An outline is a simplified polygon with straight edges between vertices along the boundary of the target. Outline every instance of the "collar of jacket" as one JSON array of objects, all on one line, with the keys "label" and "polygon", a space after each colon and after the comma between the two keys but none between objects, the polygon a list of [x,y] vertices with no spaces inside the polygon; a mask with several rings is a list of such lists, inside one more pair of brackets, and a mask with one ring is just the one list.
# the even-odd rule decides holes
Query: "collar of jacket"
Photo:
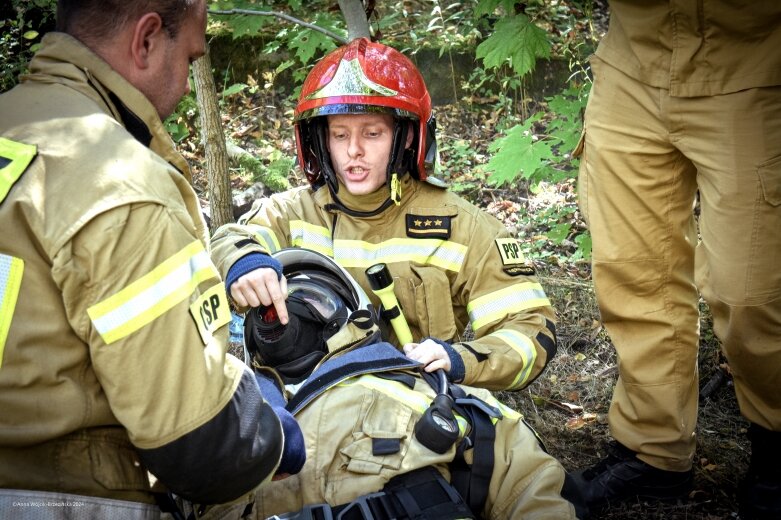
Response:
[{"label": "collar of jacket", "polygon": [[[22,81],[56,83],[63,84],[91,98],[107,113],[119,122],[140,141],[182,173],[190,183],[191,175],[187,162],[175,149],[173,141],[163,125],[154,107],[146,97],[108,64],[78,40],[67,34],[59,32],[51,32],[44,36],[41,46],[29,64],[30,72],[20,78]],[[144,134],[143,140],[139,138],[139,133]]]},{"label": "collar of jacket", "polygon": [[[359,211],[371,211],[378,207],[389,198],[390,194],[387,184],[385,184],[372,193],[364,195],[352,195],[341,182],[337,183],[339,187],[338,196],[342,203],[348,208]],[[401,188],[401,199],[399,205],[393,204],[377,215],[362,218],[369,219],[381,217],[391,214],[398,208],[402,208],[408,203],[412,196],[419,188],[419,181],[414,179],[409,175],[405,175],[400,182]],[[315,199],[321,207],[334,203],[333,197],[325,185],[315,192]]]}]

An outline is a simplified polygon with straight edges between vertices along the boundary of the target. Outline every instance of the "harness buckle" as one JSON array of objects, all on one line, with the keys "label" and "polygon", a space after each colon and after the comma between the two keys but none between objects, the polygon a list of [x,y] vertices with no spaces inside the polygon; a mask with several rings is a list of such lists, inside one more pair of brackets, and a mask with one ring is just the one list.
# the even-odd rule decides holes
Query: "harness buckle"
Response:
[{"label": "harness buckle", "polygon": [[320,503],[322,504],[307,505],[295,512],[291,512],[273,516],[268,518],[267,520],[334,520],[331,507],[326,503]]},{"label": "harness buckle", "polygon": [[356,498],[344,507],[337,515],[337,520],[376,520],[384,518],[394,518],[385,511],[381,511],[389,516],[379,516],[380,511],[375,510],[378,508],[371,508],[370,501],[377,505],[384,505],[383,499],[387,497],[387,493],[383,491],[373,493],[363,495]]}]

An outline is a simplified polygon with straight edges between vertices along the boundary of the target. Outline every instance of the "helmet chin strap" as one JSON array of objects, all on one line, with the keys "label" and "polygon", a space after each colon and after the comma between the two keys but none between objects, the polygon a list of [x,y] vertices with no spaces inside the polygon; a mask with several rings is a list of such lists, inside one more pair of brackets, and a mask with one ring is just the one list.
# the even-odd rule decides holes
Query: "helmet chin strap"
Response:
[{"label": "helmet chin strap", "polygon": [[405,146],[410,125],[405,121],[398,121],[394,126],[393,136],[391,148],[391,154],[386,172],[386,184],[389,190],[389,197],[375,209],[367,211],[356,210],[348,207],[338,197],[339,186],[336,174],[333,170],[330,155],[325,144],[327,124],[324,120],[315,122],[315,130],[318,134],[315,140],[315,150],[321,159],[321,165],[327,186],[334,202],[325,206],[326,210],[338,210],[349,215],[357,217],[368,217],[376,215],[382,212],[394,203],[398,205],[401,200],[401,177],[409,172],[409,166],[406,162]]}]

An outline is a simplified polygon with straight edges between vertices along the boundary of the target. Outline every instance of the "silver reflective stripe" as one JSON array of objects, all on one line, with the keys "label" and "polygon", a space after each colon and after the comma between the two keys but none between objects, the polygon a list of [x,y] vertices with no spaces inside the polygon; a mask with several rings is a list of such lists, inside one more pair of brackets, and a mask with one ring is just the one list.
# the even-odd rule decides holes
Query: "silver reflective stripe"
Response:
[{"label": "silver reflective stripe", "polygon": [[267,253],[271,254],[281,249],[280,245],[273,231],[270,228],[250,223],[245,225],[259,243],[263,246]]},{"label": "silver reflective stripe", "polygon": [[16,520],[91,520],[100,519],[123,520],[161,520],[160,510],[156,505],[63,493],[7,489],[0,489],[0,510],[4,518],[12,518]]},{"label": "silver reflective stripe", "polygon": [[467,252],[467,247],[454,242],[437,239],[416,239],[392,238],[376,244],[361,241],[338,239],[334,241],[334,258],[340,265],[350,268],[366,268],[378,262],[390,263],[401,262],[414,262],[425,265],[431,265],[455,272],[460,272]]},{"label": "silver reflective stripe", "polygon": [[333,242],[330,232],[327,228],[299,220],[292,220],[289,222],[291,243],[292,247],[299,247],[311,249],[325,255],[333,258]]}]

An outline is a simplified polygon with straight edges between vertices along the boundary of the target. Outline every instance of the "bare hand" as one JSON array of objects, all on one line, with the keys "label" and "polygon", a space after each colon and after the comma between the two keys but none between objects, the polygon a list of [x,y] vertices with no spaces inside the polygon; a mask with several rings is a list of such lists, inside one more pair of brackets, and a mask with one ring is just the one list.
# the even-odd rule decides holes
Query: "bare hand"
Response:
[{"label": "bare hand", "polygon": [[241,307],[274,306],[281,323],[286,325],[289,320],[285,302],[287,295],[287,282],[285,277],[279,278],[276,271],[271,268],[264,267],[253,270],[238,278],[230,287],[231,296],[236,304]]},{"label": "bare hand", "polygon": [[426,372],[432,372],[439,369],[444,369],[446,372],[450,370],[451,366],[450,358],[444,348],[436,342],[430,339],[426,339],[421,343],[409,343],[403,346],[404,353],[411,359],[421,362],[424,366]]}]

